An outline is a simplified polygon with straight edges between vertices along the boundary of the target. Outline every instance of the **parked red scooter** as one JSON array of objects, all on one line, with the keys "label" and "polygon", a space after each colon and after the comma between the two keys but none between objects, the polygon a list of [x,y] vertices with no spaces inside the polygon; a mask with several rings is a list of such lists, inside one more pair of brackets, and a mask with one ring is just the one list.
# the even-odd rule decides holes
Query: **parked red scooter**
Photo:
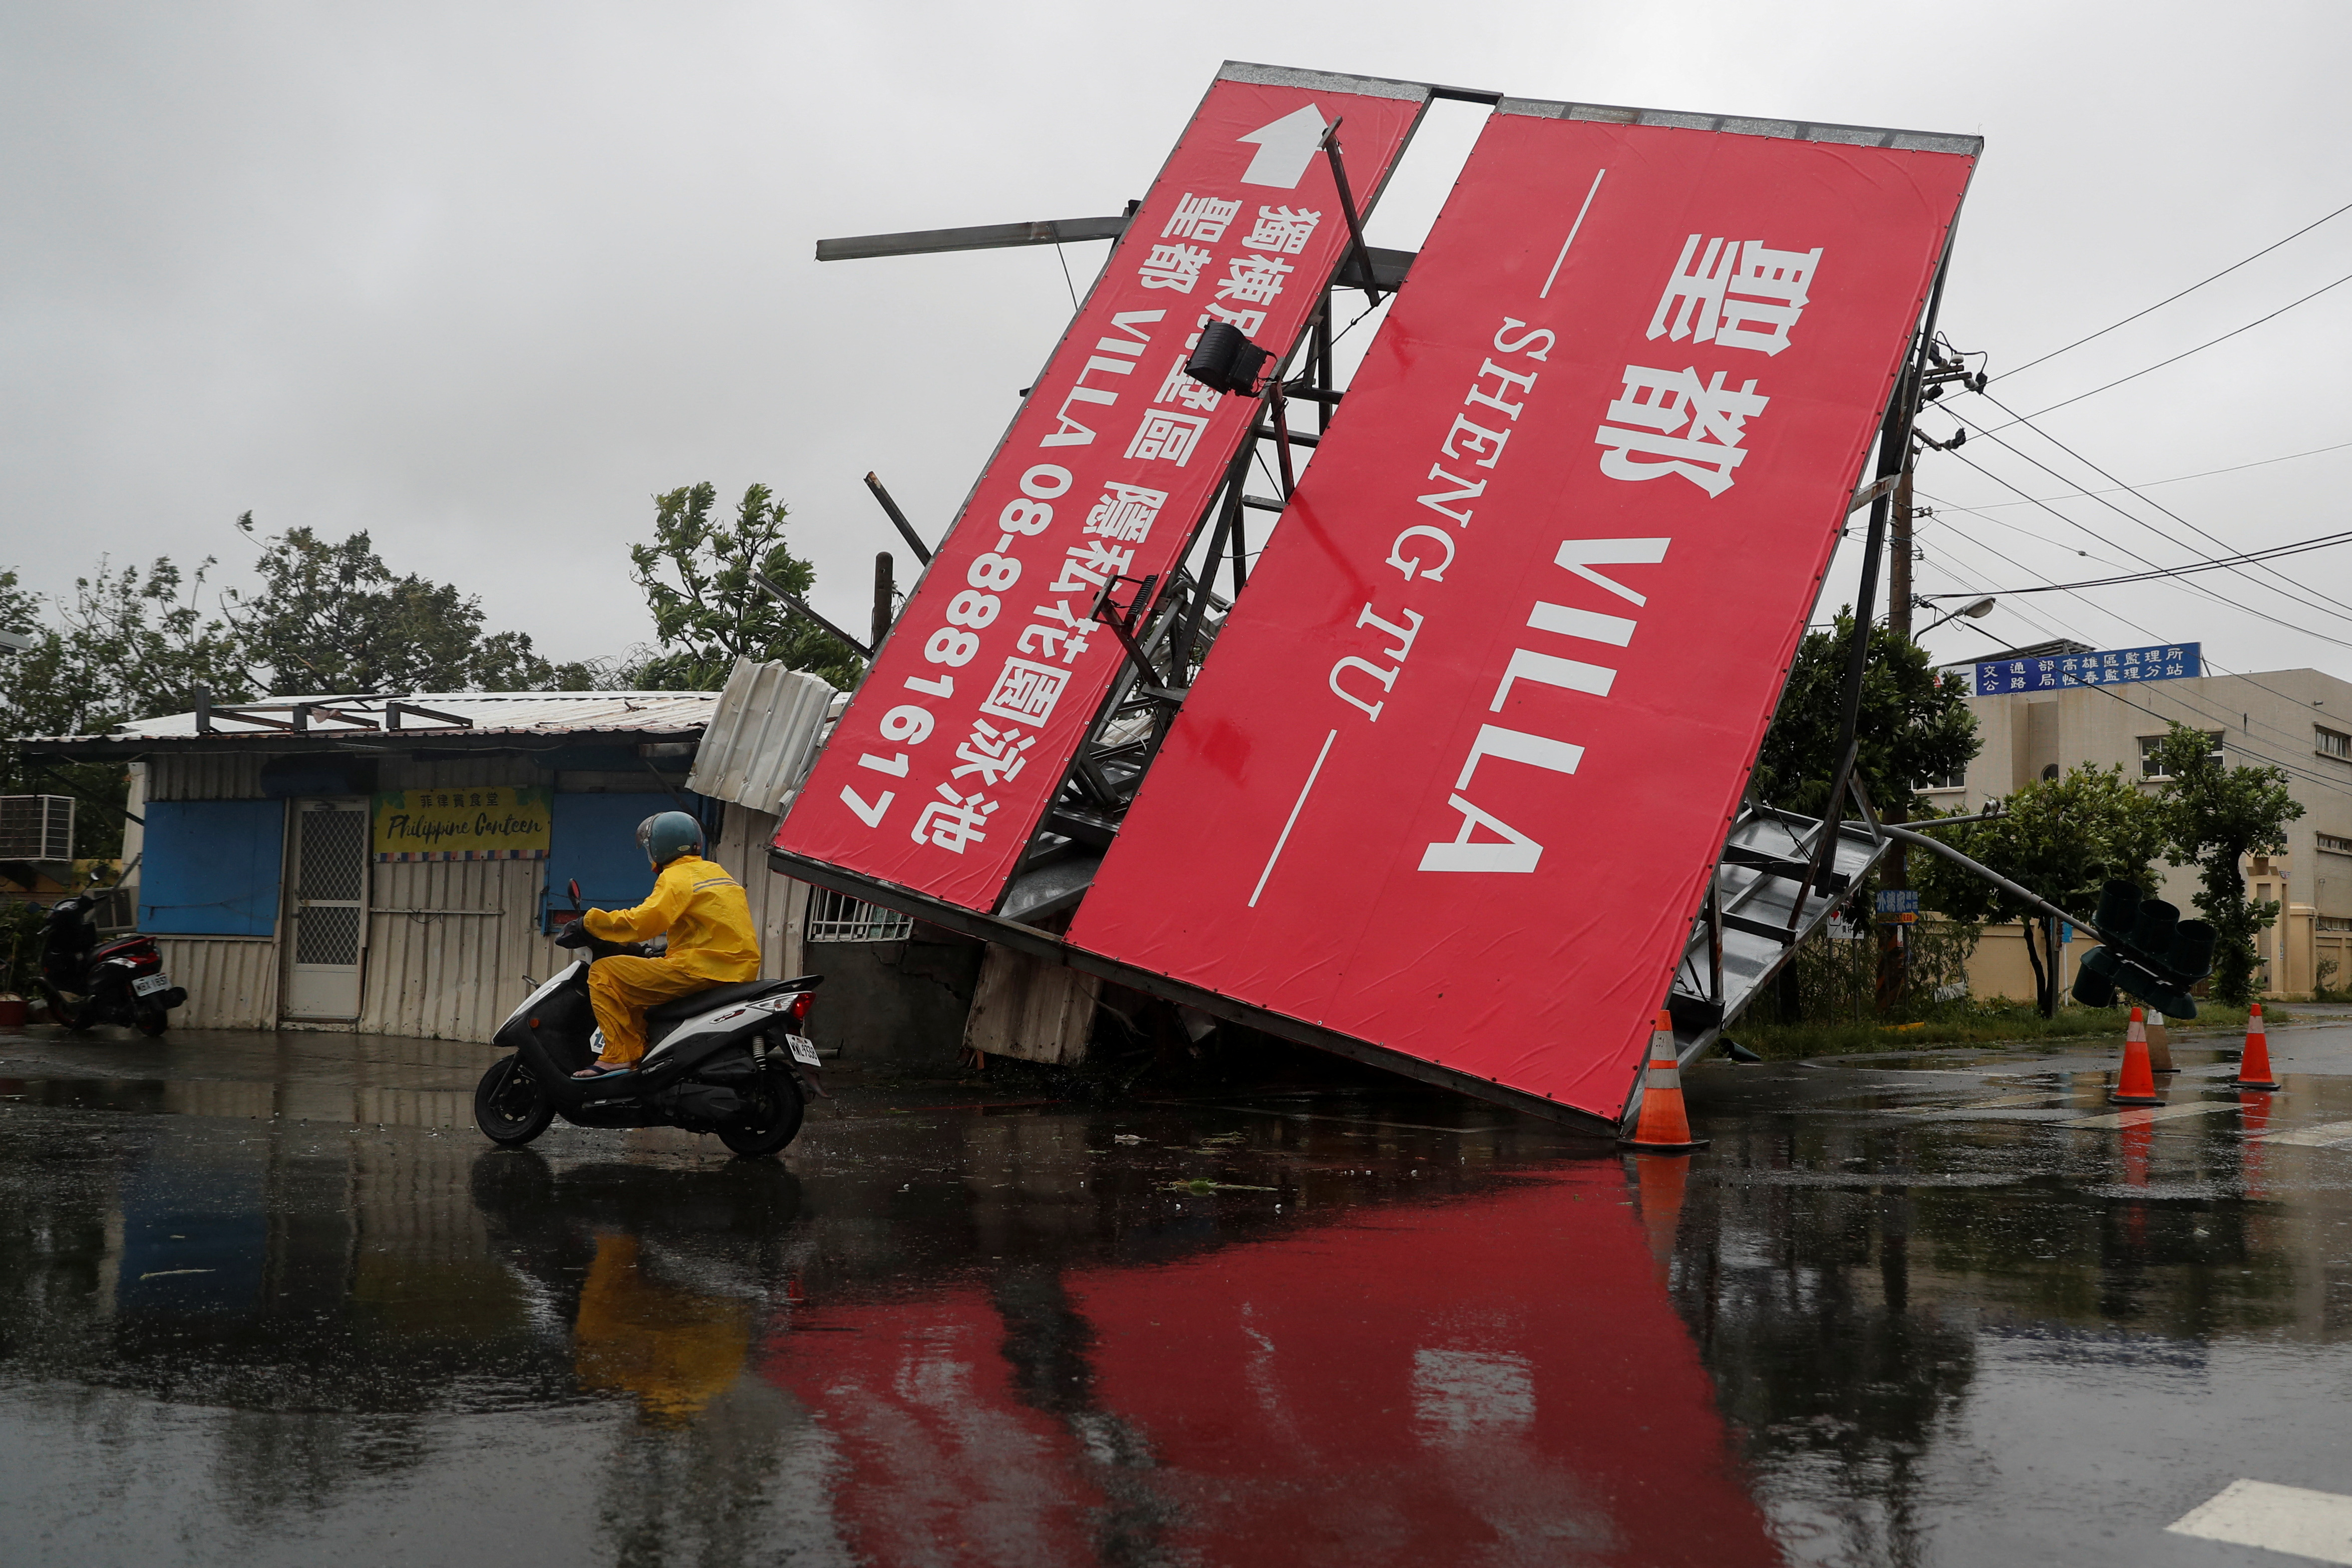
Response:
[{"label": "parked red scooter", "polygon": [[46,929],[39,983],[53,1020],[70,1030],[82,1030],[101,1023],[128,1025],[151,1037],[163,1035],[169,1025],[169,1009],[185,1004],[186,990],[170,984],[152,936],[133,934],[100,943],[94,919],[100,898],[93,893],[60,899],[50,910]]}]

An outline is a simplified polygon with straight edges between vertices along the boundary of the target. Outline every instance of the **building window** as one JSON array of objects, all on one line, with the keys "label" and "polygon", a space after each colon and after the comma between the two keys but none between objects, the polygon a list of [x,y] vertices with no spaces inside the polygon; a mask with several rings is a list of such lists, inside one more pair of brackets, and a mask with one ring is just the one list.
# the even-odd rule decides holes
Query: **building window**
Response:
[{"label": "building window", "polygon": [[1921,790],[1958,789],[1965,787],[1967,765],[1963,763],[1947,774],[1927,776],[1916,787]]},{"label": "building window", "polygon": [[2323,832],[2315,835],[2317,850],[2352,856],[2352,839]]},{"label": "building window", "polygon": [[[2151,778],[2160,777],[2157,758],[2158,750],[2167,737],[2159,735],[2137,737],[2143,777]],[[2209,753],[2209,758],[2218,766],[2226,764],[2226,754],[2222,745],[2223,732],[2220,731],[2204,731],[2212,748]]]},{"label": "building window", "polygon": [[2319,916],[2316,923],[2318,930],[2325,932],[2352,932],[2352,918],[2333,916]]},{"label": "building window", "polygon": [[823,888],[812,888],[804,935],[809,942],[883,942],[907,939],[912,935],[912,921],[908,916]]},{"label": "building window", "polygon": [[2352,737],[2322,727],[2315,727],[2315,747],[2318,754],[2342,760],[2352,761]]}]

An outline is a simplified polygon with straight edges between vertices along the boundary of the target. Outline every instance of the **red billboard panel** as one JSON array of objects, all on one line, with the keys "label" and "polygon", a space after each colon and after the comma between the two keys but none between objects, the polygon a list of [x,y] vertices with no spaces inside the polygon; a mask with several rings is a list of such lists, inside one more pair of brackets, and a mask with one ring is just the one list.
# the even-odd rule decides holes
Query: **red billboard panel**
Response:
[{"label": "red billboard panel", "polygon": [[1135,802],[1070,935],[1080,947],[1604,1117],[1618,1113],[1741,792],[1974,162],[1975,140],[1732,122],[1706,130],[1622,112],[1507,100],[1489,123]]},{"label": "red billboard panel", "polygon": [[1211,319],[1231,321],[1261,345],[1285,354],[1301,335],[1349,243],[1332,173],[1318,145],[1334,122],[1358,203],[1375,195],[1425,109],[1422,86],[1229,64],[1212,87],[913,593],[778,833],[777,847],[978,911],[993,908],[1119,668],[1120,645],[1087,617],[1106,580],[1168,575],[1255,417],[1255,401],[1213,392],[1180,373],[1190,345]]}]

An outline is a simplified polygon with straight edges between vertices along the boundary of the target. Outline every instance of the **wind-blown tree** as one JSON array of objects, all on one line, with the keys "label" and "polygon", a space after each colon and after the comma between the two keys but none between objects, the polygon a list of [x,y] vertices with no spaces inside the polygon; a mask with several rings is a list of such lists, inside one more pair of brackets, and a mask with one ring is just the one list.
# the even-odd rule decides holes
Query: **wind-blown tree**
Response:
[{"label": "wind-blown tree", "polygon": [[[1874,805],[1882,811],[1920,815],[1927,803],[1916,792],[1920,780],[1962,770],[1979,748],[1964,678],[1935,670],[1923,648],[1885,627],[1873,627],[1862,695],[1856,770]],[[1802,639],[1751,780],[1757,798],[1771,805],[1813,816],[1822,815],[1834,768],[1853,623],[1850,611],[1841,611],[1833,632],[1811,632]]]},{"label": "wind-blown tree", "polygon": [[2284,771],[2277,767],[2229,766],[2206,733],[2174,721],[2156,751],[2158,772],[2166,777],[2157,795],[2169,843],[2166,858],[2173,864],[2199,867],[2200,889],[2190,901],[2218,934],[2211,991],[2229,1007],[2243,1008],[2254,998],[2253,972],[2259,959],[2252,938],[2277,920],[2281,906],[2277,901],[2251,902],[2240,865],[2246,855],[2284,853],[2286,824],[2305,815],[2305,807],[2291,797]]},{"label": "wind-blown tree", "polygon": [[[2107,880],[2127,881],[2152,894],[2160,881],[2154,863],[2167,850],[2165,812],[2116,767],[2080,765],[2057,779],[2032,781],[2006,799],[2002,814],[1988,821],[1937,830],[1934,836],[2087,924]],[[2023,921],[2027,953],[2036,978],[2036,1001],[2045,1016],[2054,1016],[2060,1004],[2054,933],[2050,920],[2002,890],[1929,851],[1911,856],[1912,873],[1925,907],[1961,921]]]},{"label": "wind-blown tree", "polygon": [[803,600],[814,586],[814,567],[791,550],[783,538],[788,510],[763,484],[747,487],[731,526],[711,519],[716,489],[707,482],[657,495],[654,541],[630,548],[634,572],[653,616],[659,650],[639,666],[635,680],[649,689],[714,690],[723,687],[738,656],[808,671],[845,690],[860,678],[865,662],[847,647],[780,603],[753,579],[755,570]]},{"label": "wind-blown tree", "polygon": [[[450,583],[436,583],[415,573],[396,576],[377,553],[365,530],[331,543],[306,527],[261,538],[260,589],[224,595],[253,684],[276,695],[574,689],[599,685],[597,672],[584,664],[555,664],[536,653],[529,634],[512,632],[485,633],[479,600]],[[252,514],[246,513],[238,527],[252,532]]]}]

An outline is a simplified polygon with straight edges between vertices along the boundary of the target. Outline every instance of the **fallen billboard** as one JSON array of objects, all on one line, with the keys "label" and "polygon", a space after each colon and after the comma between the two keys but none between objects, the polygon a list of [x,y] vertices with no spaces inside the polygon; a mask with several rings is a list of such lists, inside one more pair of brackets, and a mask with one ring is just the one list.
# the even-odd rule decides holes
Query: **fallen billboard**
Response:
[{"label": "fallen billboard", "polygon": [[1430,95],[1424,85],[1229,64],[1211,88],[898,620],[774,841],[777,849],[977,912],[994,908],[1123,662],[1119,643],[1090,618],[1099,592],[1111,579],[1169,580],[1192,531],[1259,414],[1256,399],[1219,394],[1180,373],[1190,345],[1211,320],[1226,320],[1280,355],[1298,340],[1350,240],[1330,164],[1318,148],[1335,124],[1356,202],[1368,207],[1415,128]]},{"label": "fallen billboard", "polygon": [[1601,1118],[1618,1115],[1735,810],[1972,172],[1977,140],[1505,100],[1488,122],[1367,360],[1195,684],[1070,930],[1075,947],[1433,1065],[1465,1084],[1493,1083]]}]

